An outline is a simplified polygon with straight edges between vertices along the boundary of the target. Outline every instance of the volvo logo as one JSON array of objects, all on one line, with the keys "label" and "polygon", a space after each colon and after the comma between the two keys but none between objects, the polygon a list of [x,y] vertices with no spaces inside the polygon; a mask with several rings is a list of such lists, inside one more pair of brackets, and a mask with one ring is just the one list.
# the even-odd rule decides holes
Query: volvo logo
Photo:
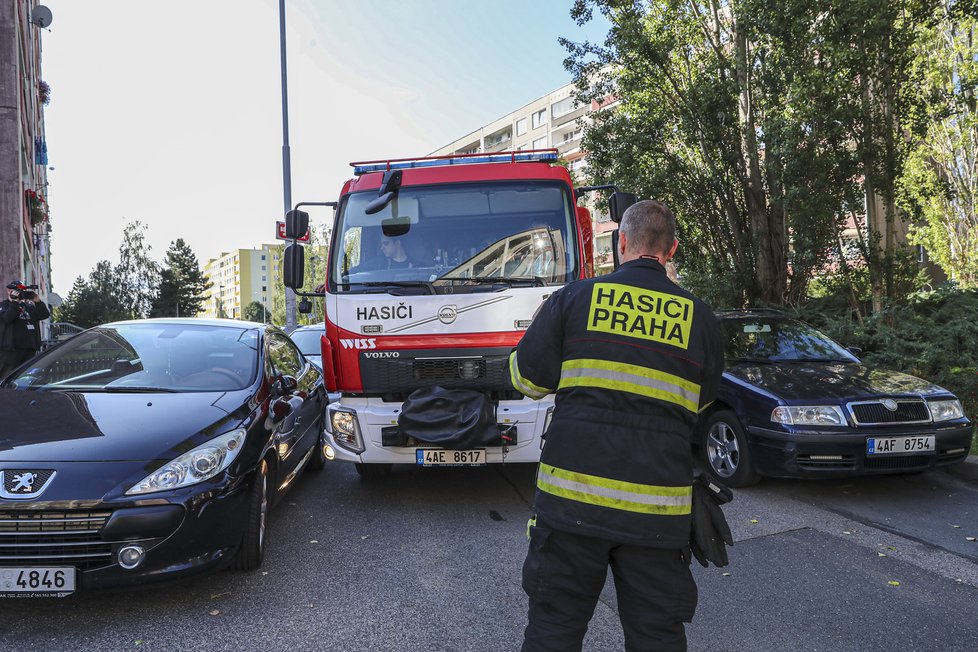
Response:
[{"label": "volvo logo", "polygon": [[445,324],[451,324],[456,320],[458,313],[457,307],[454,305],[447,305],[440,307],[437,314],[438,320]]},{"label": "volvo logo", "polygon": [[364,352],[362,355],[366,358],[398,358],[400,354],[396,351],[377,351],[375,352]]},{"label": "volvo logo", "polygon": [[895,400],[889,399],[884,399],[881,404],[887,409],[891,411],[897,411],[898,406]]},{"label": "volvo logo", "polygon": [[8,469],[0,472],[0,497],[16,499],[17,498],[33,498],[41,494],[56,473],[50,470],[42,470]]}]

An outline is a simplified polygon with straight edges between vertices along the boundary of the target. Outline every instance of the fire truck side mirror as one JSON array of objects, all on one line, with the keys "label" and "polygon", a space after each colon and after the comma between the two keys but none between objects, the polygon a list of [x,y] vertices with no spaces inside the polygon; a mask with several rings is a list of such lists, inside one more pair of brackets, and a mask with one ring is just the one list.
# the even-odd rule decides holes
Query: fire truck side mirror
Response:
[{"label": "fire truck side mirror", "polygon": [[401,170],[387,170],[384,174],[379,191],[379,196],[368,204],[365,208],[366,215],[372,215],[377,213],[384,209],[393,199],[400,188],[403,174]]},{"label": "fire truck side mirror", "polygon": [[633,193],[628,193],[615,191],[609,199],[609,210],[611,218],[615,223],[620,223],[623,215],[627,208],[638,202],[638,196]]},{"label": "fire truck side mirror", "polygon": [[620,264],[619,251],[619,232],[616,228],[611,234],[612,246],[612,252],[614,268],[617,269]]},{"label": "fire truck side mirror", "polygon": [[286,226],[285,233],[285,238],[301,238],[305,236],[309,227],[309,214],[300,210],[291,210],[286,213],[285,222]]},{"label": "fire truck side mirror", "polygon": [[304,282],[304,253],[302,245],[292,244],[285,248],[283,267],[283,285],[294,290],[302,287]]},{"label": "fire truck side mirror", "polygon": [[312,311],[312,303],[309,299],[304,297],[297,305],[297,309],[299,313],[304,314],[310,314]]}]

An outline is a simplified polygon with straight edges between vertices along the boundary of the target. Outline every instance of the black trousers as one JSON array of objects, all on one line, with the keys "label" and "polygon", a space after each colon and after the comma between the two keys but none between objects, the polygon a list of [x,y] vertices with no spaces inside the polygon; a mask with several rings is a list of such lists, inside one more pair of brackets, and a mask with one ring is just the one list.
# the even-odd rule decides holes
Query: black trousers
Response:
[{"label": "black trousers", "polygon": [[623,627],[626,651],[684,652],[687,648],[684,622],[691,622],[697,603],[697,588],[681,550],[658,549],[619,543],[551,529],[539,521],[529,528],[530,545],[523,569],[523,587],[529,598],[529,622],[524,635],[523,652],[566,652],[579,651],[610,566],[614,577],[620,619]]},{"label": "black trousers", "polygon": [[23,363],[37,355],[37,351],[32,349],[14,349],[12,350],[0,350],[0,380]]}]

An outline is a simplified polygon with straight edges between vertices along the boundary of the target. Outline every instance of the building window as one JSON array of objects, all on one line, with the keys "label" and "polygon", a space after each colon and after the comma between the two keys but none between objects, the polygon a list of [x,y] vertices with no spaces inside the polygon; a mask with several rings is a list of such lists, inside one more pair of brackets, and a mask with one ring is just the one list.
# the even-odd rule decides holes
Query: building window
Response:
[{"label": "building window", "polygon": [[553,117],[557,118],[567,114],[573,111],[577,108],[575,105],[574,98],[571,96],[554,103],[551,108]]},{"label": "building window", "polygon": [[264,254],[261,255],[261,260],[266,260],[266,255]]},{"label": "building window", "polygon": [[546,123],[546,111],[547,110],[543,109],[532,114],[532,128],[536,128],[541,126]]},{"label": "building window", "polygon": [[519,136],[525,134],[527,130],[527,122],[526,118],[519,118],[516,123],[516,135]]},{"label": "building window", "polygon": [[261,268],[262,271],[266,271],[266,265],[262,265]]},{"label": "building window", "polygon": [[542,149],[547,147],[547,139],[544,135],[544,137],[538,138],[533,141],[532,146],[533,149]]},{"label": "building window", "polygon": [[[265,275],[262,276],[262,280],[264,283],[267,279]],[[388,245],[386,246],[391,247],[391,245]]]}]

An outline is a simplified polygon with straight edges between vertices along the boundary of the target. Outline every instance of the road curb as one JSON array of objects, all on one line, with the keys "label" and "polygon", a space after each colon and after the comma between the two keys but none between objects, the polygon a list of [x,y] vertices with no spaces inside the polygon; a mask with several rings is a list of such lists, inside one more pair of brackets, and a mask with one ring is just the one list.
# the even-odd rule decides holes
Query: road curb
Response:
[{"label": "road curb", "polygon": [[953,465],[946,468],[950,474],[962,479],[973,482],[978,482],[978,456],[974,455],[969,455],[962,463]]}]

